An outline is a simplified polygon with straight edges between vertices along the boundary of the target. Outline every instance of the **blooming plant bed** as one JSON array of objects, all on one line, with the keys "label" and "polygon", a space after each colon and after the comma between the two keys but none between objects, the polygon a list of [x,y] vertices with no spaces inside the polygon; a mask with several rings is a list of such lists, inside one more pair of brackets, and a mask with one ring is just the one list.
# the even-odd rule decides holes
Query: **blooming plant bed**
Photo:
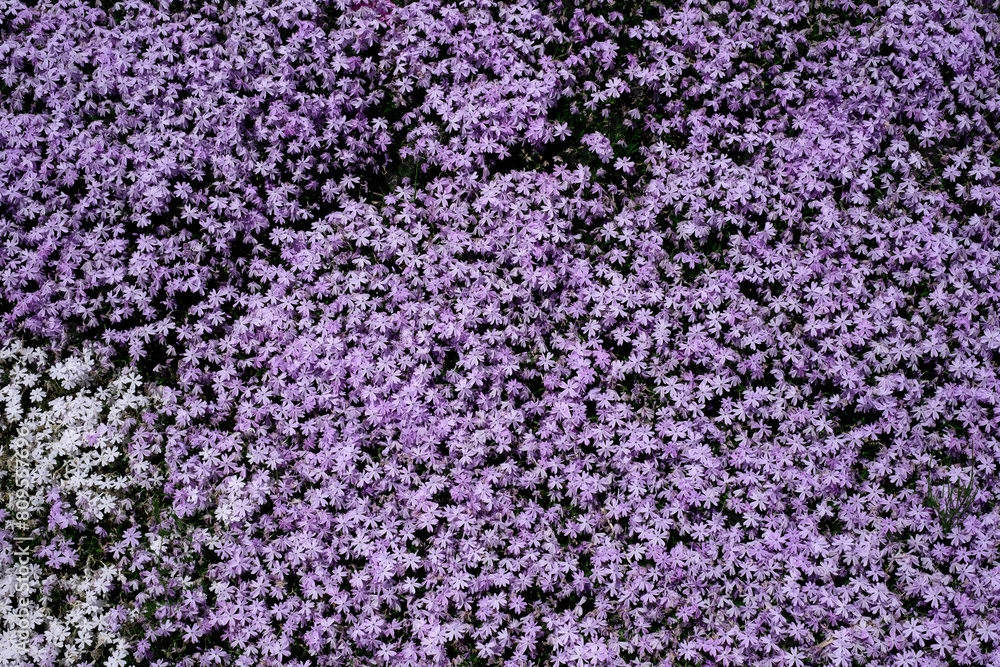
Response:
[{"label": "blooming plant bed", "polygon": [[511,0],[244,0],[0,0],[0,667],[391,667],[941,667],[1000,665],[1000,5],[982,0]]}]

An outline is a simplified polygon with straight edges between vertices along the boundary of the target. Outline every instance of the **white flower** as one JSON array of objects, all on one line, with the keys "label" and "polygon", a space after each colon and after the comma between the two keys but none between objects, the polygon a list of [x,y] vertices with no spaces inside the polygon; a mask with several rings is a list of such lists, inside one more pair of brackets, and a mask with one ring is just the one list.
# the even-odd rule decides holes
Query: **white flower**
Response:
[{"label": "white flower", "polygon": [[[0,390],[0,428],[17,431],[17,436],[0,452],[14,469],[8,471],[24,490],[17,498],[28,505],[29,515],[40,514],[48,491],[55,485],[70,504],[68,511],[87,522],[98,520],[109,514],[127,514],[134,500],[127,494],[132,484],[128,476],[115,472],[125,456],[130,431],[123,426],[156,401],[135,372],[126,372],[108,382],[99,382],[101,365],[91,349],[48,366],[48,356],[16,342],[0,347],[0,370],[9,380]],[[109,564],[96,570],[50,575],[42,585],[40,564],[27,560],[23,569],[16,563],[0,568],[0,624],[11,631],[0,633],[0,667],[55,660],[58,665],[80,664],[99,645],[113,643],[117,646],[106,664],[116,667],[126,666],[127,644],[109,630],[112,625],[107,597],[125,575]],[[28,623],[35,638],[25,645],[14,634],[19,623]],[[56,381],[67,394],[57,397],[48,396],[45,387]],[[153,534],[148,539],[155,554],[163,551],[163,539]],[[26,415],[21,407],[26,396],[33,408]],[[64,611],[55,613],[55,599],[63,600]]]}]

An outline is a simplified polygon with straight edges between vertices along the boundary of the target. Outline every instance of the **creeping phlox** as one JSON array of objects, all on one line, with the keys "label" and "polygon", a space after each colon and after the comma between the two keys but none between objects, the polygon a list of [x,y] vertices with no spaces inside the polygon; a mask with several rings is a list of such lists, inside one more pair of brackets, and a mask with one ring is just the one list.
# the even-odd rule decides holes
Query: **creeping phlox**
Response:
[{"label": "creeping phlox", "polygon": [[9,342],[0,396],[5,423],[4,654],[9,664],[174,667],[661,667],[939,667],[1000,665],[1000,184],[1000,6],[990,0],[405,0],[0,0],[0,339]]},{"label": "creeping phlox", "polygon": [[4,465],[2,485],[8,502],[3,514],[0,595],[3,622],[0,644],[0,665],[124,665],[129,642],[117,632],[131,610],[115,604],[116,593],[126,576],[108,560],[99,544],[133,508],[133,478],[125,473],[128,450],[125,440],[137,413],[153,404],[134,372],[113,372],[92,348],[53,363],[50,353],[12,341],[0,350],[0,372],[4,381],[0,393],[0,426],[4,443],[0,453]]}]

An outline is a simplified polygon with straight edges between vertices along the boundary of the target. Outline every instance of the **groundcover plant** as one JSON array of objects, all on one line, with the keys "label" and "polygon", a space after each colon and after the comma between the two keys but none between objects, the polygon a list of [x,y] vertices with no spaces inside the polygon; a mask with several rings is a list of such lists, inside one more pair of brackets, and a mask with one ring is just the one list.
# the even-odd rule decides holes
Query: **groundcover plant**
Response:
[{"label": "groundcover plant", "polygon": [[1000,381],[1000,6],[980,0],[693,0],[225,1],[0,0],[0,594],[0,666],[332,666],[943,667],[1000,664]]}]

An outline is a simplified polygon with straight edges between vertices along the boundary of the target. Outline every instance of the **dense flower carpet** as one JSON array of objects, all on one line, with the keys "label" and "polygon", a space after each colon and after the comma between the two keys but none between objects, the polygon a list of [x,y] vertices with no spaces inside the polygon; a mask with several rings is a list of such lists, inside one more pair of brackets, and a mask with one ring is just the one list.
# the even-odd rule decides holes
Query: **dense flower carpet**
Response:
[{"label": "dense flower carpet", "polygon": [[0,667],[943,667],[1000,665],[1000,4],[983,0],[330,0],[0,0]]}]

